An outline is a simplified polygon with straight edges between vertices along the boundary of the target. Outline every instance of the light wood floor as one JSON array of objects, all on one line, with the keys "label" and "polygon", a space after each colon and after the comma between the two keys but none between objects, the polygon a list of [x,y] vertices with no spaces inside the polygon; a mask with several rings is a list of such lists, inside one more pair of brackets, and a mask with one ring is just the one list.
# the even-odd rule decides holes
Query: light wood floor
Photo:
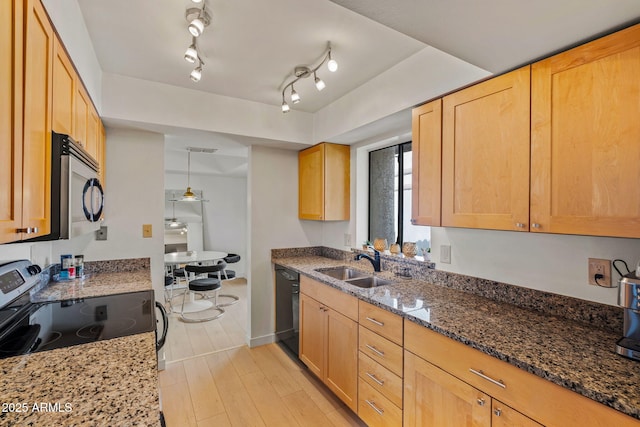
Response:
[{"label": "light wood floor", "polygon": [[[232,294],[240,297],[239,302],[224,308],[225,314],[219,318],[211,321],[200,323],[185,323],[179,320],[179,313],[169,313],[169,327],[165,347],[165,357],[167,362],[179,360],[209,353],[216,351],[229,349],[244,345],[246,341],[247,307],[247,283],[245,278],[240,278],[223,282],[220,294]],[[173,299],[173,306],[177,312],[182,301],[181,290]],[[206,314],[212,316],[213,311]],[[220,303],[227,300],[220,299]]]},{"label": "light wood floor", "polygon": [[362,422],[327,389],[304,368],[294,361],[275,343],[251,349],[244,346],[167,363],[166,369],[159,374],[163,409],[167,424],[171,427],[235,426],[239,427],[256,426],[323,426],[365,426]]}]

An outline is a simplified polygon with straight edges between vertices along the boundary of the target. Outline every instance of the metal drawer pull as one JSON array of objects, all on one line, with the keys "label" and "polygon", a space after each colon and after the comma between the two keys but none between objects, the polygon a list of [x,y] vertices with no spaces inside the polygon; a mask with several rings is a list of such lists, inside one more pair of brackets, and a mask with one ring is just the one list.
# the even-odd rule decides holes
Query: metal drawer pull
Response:
[{"label": "metal drawer pull", "polygon": [[385,385],[384,384],[384,381],[380,380],[374,375],[368,372],[366,372],[366,375],[372,379],[374,381],[381,386]]},{"label": "metal drawer pull", "polygon": [[486,401],[482,398],[478,398],[477,401],[478,405],[480,406],[484,406],[485,402]]},{"label": "metal drawer pull", "polygon": [[498,408],[494,410],[494,414],[498,417],[500,417],[502,412],[503,411],[499,408]]},{"label": "metal drawer pull", "polygon": [[370,400],[365,399],[365,402],[372,408],[380,415],[382,415],[384,414],[384,410],[376,407],[374,402],[368,401]]},{"label": "metal drawer pull", "polygon": [[376,320],[376,319],[368,317],[366,317],[366,321],[367,320],[379,326],[384,326],[384,323]]},{"label": "metal drawer pull", "polygon": [[507,388],[506,387],[502,380],[496,380],[485,375],[484,374],[482,370],[478,371],[471,368],[470,367],[469,371],[474,374],[475,374],[488,381],[494,384],[503,388]]},{"label": "metal drawer pull", "polygon": [[366,347],[378,355],[382,357],[386,356],[385,355],[385,353],[368,344],[366,344]]}]

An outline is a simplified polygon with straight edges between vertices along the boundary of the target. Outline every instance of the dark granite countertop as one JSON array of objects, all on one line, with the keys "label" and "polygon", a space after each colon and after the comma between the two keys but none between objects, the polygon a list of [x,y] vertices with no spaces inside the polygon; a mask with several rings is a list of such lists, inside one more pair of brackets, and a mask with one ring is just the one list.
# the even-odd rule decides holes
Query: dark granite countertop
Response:
[{"label": "dark granite countertop", "polygon": [[614,352],[615,343],[621,337],[617,333],[580,322],[498,301],[461,290],[432,284],[422,280],[401,278],[389,271],[376,274],[392,280],[395,284],[369,289],[359,288],[321,273],[315,270],[345,264],[360,270],[373,272],[371,264],[365,260],[356,262],[350,258],[334,259],[307,253],[300,256],[272,256],[272,262],[292,269],[321,282],[400,315],[408,320],[426,327],[540,377],[576,392],[640,420],[640,363],[621,357]]}]

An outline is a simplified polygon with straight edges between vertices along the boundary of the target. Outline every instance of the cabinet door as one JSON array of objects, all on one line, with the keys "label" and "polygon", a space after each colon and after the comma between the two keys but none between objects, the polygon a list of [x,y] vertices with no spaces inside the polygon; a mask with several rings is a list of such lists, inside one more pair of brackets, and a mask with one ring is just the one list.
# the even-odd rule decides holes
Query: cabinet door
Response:
[{"label": "cabinet door", "polygon": [[299,152],[299,218],[303,219],[320,220],[324,219],[324,167],[325,153],[323,145],[320,144]]},{"label": "cabinet door", "polygon": [[325,312],[326,308],[318,302],[304,294],[300,294],[299,307],[300,334],[299,335],[299,357],[303,362],[318,378],[323,379],[324,372],[325,348],[324,340],[325,332]]},{"label": "cabinet door", "polygon": [[442,226],[528,231],[529,215],[530,86],[530,66],[519,69],[475,85],[445,97],[443,101],[442,220]]},{"label": "cabinet door", "polygon": [[39,230],[35,233],[22,238],[36,237],[50,232],[51,196],[50,180],[51,172],[51,129],[53,44],[54,34],[45,11],[39,0],[28,0],[25,15],[26,27],[25,31],[24,108],[23,165],[23,217],[22,226]]},{"label": "cabinet door", "polygon": [[492,402],[492,420],[491,427],[544,427],[540,424],[501,402],[494,399]]},{"label": "cabinet door", "polygon": [[350,147],[346,145],[323,143],[325,152],[324,165],[324,220],[348,220],[350,212]]},{"label": "cabinet door", "polygon": [[[96,159],[99,165],[99,179],[103,188],[103,192],[106,188],[106,132],[101,120],[98,124],[99,128],[99,133],[98,148],[97,152],[98,154]],[[104,216],[104,210],[103,213]]]},{"label": "cabinet door", "polygon": [[477,427],[491,426],[491,398],[478,390],[409,352],[405,351],[404,406],[404,427],[419,426]]},{"label": "cabinet door", "polygon": [[0,244],[21,239],[16,230],[21,227],[22,217],[22,114],[22,15],[22,1],[5,1],[0,3],[0,156],[3,160],[3,164],[0,168]]},{"label": "cabinet door", "polygon": [[100,119],[97,113],[92,104],[89,104],[88,114],[87,129],[87,134],[85,148],[90,155],[96,160],[98,156],[98,143],[100,130],[99,127]]},{"label": "cabinet door", "polygon": [[53,73],[53,94],[52,127],[55,132],[61,133],[73,136],[74,128],[74,99],[76,87],[76,73],[60,41],[55,37],[54,42]]},{"label": "cabinet door", "polygon": [[326,373],[324,381],[327,385],[348,407],[357,412],[358,361],[358,323],[331,309],[327,309],[326,314]]},{"label": "cabinet door", "polygon": [[74,101],[75,105],[75,140],[86,149],[88,130],[88,113],[91,106],[91,102],[82,85],[78,84],[76,88]]},{"label": "cabinet door", "polygon": [[441,175],[442,145],[442,100],[439,99],[414,109],[412,113],[412,206],[412,224],[420,225],[441,226]]},{"label": "cabinet door", "polygon": [[531,165],[532,175],[531,198],[531,231],[640,238],[640,130],[640,24],[536,63],[532,67],[532,132]]}]

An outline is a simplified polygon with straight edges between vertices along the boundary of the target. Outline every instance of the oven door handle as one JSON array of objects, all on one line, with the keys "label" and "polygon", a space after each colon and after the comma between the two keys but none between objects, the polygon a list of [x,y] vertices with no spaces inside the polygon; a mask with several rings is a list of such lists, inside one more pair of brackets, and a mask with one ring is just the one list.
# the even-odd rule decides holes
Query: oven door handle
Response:
[{"label": "oven door handle", "polygon": [[161,312],[163,325],[162,335],[156,344],[156,351],[158,351],[163,347],[165,343],[168,330],[169,324],[168,316],[166,310],[162,304],[157,301],[156,300],[155,305],[159,310]]}]

